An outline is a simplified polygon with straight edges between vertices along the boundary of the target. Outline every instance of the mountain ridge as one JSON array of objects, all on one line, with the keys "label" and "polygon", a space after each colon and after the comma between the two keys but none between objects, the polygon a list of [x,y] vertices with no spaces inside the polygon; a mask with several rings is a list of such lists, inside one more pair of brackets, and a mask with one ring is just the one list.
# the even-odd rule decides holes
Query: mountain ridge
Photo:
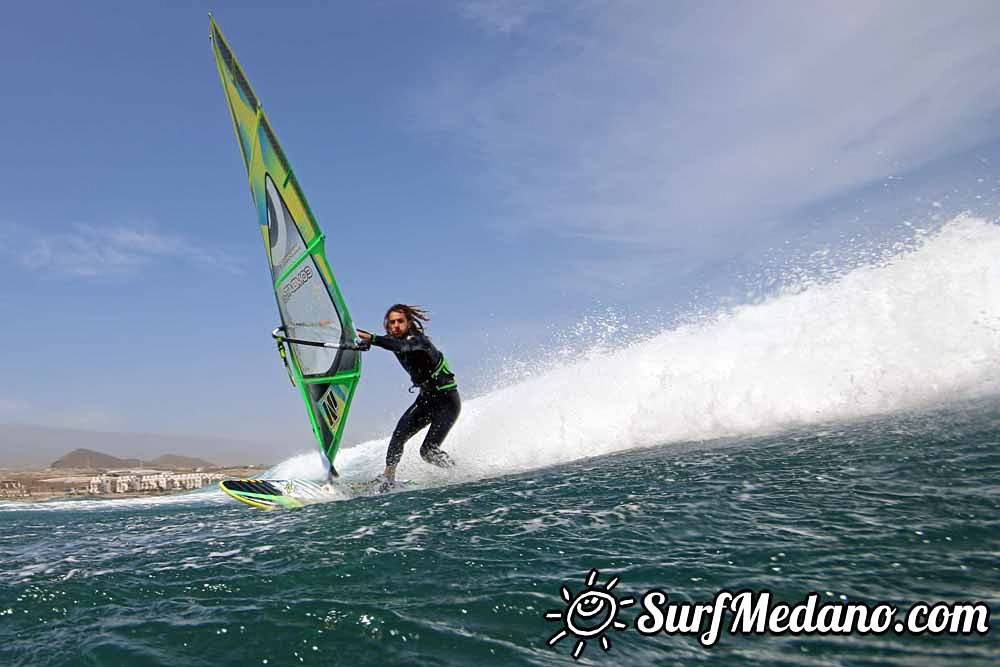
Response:
[{"label": "mountain ridge", "polygon": [[121,459],[154,462],[160,457],[190,457],[213,462],[222,467],[231,467],[271,465],[277,462],[276,458],[314,449],[314,444],[303,437],[297,451],[291,442],[285,442],[280,450],[267,442],[210,436],[159,434],[127,432],[108,432],[30,424],[0,423],[0,468],[13,469],[43,469],[78,448]]},{"label": "mountain ridge", "polygon": [[173,470],[184,469],[209,468],[220,467],[215,464],[198,458],[169,454],[165,454],[148,461],[135,458],[121,458],[87,448],[77,448],[66,454],[50,464],[51,469],[78,469],[99,470],[120,469],[144,467]]}]

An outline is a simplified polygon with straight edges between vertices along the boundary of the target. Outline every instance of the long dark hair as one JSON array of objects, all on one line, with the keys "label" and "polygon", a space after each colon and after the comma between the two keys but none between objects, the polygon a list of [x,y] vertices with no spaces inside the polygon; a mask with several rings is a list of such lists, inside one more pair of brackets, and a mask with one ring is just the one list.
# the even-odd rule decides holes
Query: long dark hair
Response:
[{"label": "long dark hair", "polygon": [[388,308],[385,314],[383,324],[386,331],[388,334],[388,320],[390,312],[400,312],[408,319],[410,326],[416,329],[420,334],[424,333],[423,323],[431,320],[430,316],[423,307],[397,303]]}]

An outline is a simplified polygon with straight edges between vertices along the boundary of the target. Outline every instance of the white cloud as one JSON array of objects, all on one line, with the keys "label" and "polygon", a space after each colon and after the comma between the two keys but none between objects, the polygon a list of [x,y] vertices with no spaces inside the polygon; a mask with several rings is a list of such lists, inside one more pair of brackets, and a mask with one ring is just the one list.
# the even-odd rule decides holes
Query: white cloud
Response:
[{"label": "white cloud", "polygon": [[514,33],[532,17],[540,13],[542,5],[532,0],[469,0],[459,5],[461,13],[487,30],[503,33]]},{"label": "white cloud", "polygon": [[21,265],[31,270],[48,272],[57,275],[80,276],[94,276],[130,273],[159,261],[170,259],[217,267],[232,273],[241,273],[240,265],[236,258],[224,252],[206,249],[181,238],[162,234],[151,226],[99,225],[76,223],[68,228],[51,232],[45,235],[30,234],[23,227],[8,224],[4,231],[4,252],[13,257]]},{"label": "white cloud", "polygon": [[423,119],[481,157],[510,213],[503,224],[602,242],[641,244],[649,249],[680,244],[696,253],[732,247],[734,232],[816,202],[1000,137],[995,121],[1000,105],[1000,7],[994,2],[943,3],[791,2],[602,3],[584,2],[547,5],[544,13],[523,2],[476,2],[461,3],[462,13],[486,31],[500,57],[483,56],[450,63],[426,89],[418,103]]}]

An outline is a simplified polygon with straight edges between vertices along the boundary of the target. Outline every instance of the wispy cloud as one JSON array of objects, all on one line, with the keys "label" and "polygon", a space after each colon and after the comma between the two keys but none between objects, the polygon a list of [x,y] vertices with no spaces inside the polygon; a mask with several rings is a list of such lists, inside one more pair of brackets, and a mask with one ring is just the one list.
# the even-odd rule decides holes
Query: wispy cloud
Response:
[{"label": "wispy cloud", "polygon": [[243,271],[237,258],[225,252],[207,249],[182,238],[163,234],[148,224],[135,226],[115,225],[97,225],[77,223],[66,228],[43,235],[30,233],[21,225],[8,225],[3,229],[4,253],[29,270],[45,271],[52,275],[77,276],[95,276],[128,274],[162,261],[168,260],[198,264],[239,274]]},{"label": "wispy cloud", "polygon": [[702,254],[730,249],[747,227],[920,166],[1000,136],[996,120],[1000,105],[1000,6],[993,2],[940,3],[800,2],[722,3],[577,2],[536,5],[518,1],[488,2],[461,2],[461,14],[473,20],[496,50],[492,56],[449,63],[419,97],[422,119],[482,158],[495,190],[510,210],[504,224],[606,243],[644,244],[647,248],[680,244]]},{"label": "wispy cloud", "polygon": [[535,0],[468,0],[459,4],[460,11],[467,18],[479,24],[486,30],[504,33],[513,33],[523,26],[527,21],[541,13],[544,6]]}]

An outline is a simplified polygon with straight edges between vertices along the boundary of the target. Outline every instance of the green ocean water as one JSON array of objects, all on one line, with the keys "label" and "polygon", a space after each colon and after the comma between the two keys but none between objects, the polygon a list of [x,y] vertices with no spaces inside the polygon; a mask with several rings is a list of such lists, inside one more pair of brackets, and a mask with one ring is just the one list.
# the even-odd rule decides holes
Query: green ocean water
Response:
[{"label": "green ocean water", "polygon": [[995,665],[1000,659],[996,629],[985,635],[727,635],[707,649],[692,635],[642,637],[635,628],[638,604],[618,611],[626,630],[607,629],[608,651],[589,640],[577,661],[570,657],[576,638],[546,643],[564,624],[544,617],[547,611],[567,609],[559,590],[582,591],[589,571],[597,568],[599,584],[620,576],[613,593],[621,597],[660,588],[673,599],[709,602],[720,589],[769,590],[779,599],[797,603],[814,590],[826,601],[889,602],[902,608],[914,602],[1000,602],[1000,401],[991,399],[920,412],[815,426],[763,437],[680,443],[637,449],[512,475],[288,511],[267,512],[244,506],[213,490],[153,501],[98,501],[0,506],[0,665],[487,665],[650,664],[675,665]]}]

